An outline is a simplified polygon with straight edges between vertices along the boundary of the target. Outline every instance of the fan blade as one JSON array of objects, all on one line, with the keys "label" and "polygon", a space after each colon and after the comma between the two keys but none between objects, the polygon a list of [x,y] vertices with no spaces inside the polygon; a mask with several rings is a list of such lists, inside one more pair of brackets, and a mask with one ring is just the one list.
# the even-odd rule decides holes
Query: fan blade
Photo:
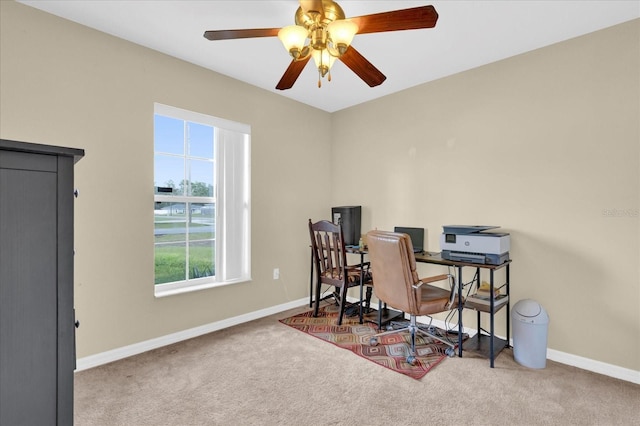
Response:
[{"label": "fan blade", "polygon": [[361,34],[416,29],[431,28],[435,26],[438,18],[438,14],[432,5],[425,6],[374,14],[351,18],[349,19],[356,23],[359,28],[357,34]]},{"label": "fan blade", "polygon": [[293,60],[278,83],[275,89],[282,90],[290,89],[294,84],[304,68],[308,62],[311,56],[306,57],[308,58],[298,61]]},{"label": "fan blade", "polygon": [[248,38],[267,37],[277,36],[280,28],[267,28],[263,29],[249,29],[227,30],[215,30],[205,31],[204,37],[211,41],[222,40]]},{"label": "fan blade", "polygon": [[373,65],[357,51],[351,45],[339,59],[366,83],[372,88],[381,84],[386,80],[386,76],[383,74]]}]

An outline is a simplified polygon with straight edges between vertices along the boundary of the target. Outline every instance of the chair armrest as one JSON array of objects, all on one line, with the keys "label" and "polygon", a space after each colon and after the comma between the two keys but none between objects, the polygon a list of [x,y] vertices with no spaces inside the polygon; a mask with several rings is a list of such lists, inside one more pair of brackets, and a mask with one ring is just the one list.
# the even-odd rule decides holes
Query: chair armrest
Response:
[{"label": "chair armrest", "polygon": [[424,283],[430,283],[445,280],[450,278],[453,276],[450,274],[443,274],[435,276],[426,278],[421,278],[420,281]]},{"label": "chair armrest", "polygon": [[424,278],[420,278],[417,284],[412,285],[414,289],[418,289],[419,288],[424,284],[433,283],[433,282],[442,281],[450,278],[453,276],[450,274],[443,274],[435,276]]},{"label": "chair armrest", "polygon": [[[422,285],[439,281],[450,280],[450,289],[449,302],[447,305],[447,309],[452,309],[457,295],[457,285],[454,276],[451,274],[443,274],[435,276],[426,278],[419,279],[418,284],[412,286],[415,290],[419,292]],[[418,292],[418,298],[420,295]],[[463,303],[461,300],[459,303]]]}]

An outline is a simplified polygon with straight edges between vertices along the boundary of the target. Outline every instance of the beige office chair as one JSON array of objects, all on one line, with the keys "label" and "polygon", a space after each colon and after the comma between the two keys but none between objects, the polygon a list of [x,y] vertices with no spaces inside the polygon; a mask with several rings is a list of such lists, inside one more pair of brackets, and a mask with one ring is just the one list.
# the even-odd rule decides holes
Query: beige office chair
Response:
[{"label": "beige office chair", "polygon": [[[407,234],[375,230],[367,233],[368,252],[372,270],[372,274],[375,279],[374,293],[379,300],[410,315],[409,325],[403,328],[380,333],[371,337],[370,344],[374,346],[378,344],[379,337],[388,334],[409,331],[411,336],[411,344],[410,353],[407,358],[408,363],[414,365],[416,361],[416,335],[419,334],[444,343],[448,346],[446,354],[450,356],[455,356],[455,345],[449,341],[419,327],[416,320],[416,316],[427,316],[457,308],[458,304],[458,298],[454,278],[448,274],[440,275],[422,279],[418,277],[411,239]],[[430,283],[447,280],[450,282],[450,288],[446,289],[432,285]]]},{"label": "beige office chair", "polygon": [[[361,265],[348,266],[342,226],[325,220],[314,223],[309,218],[309,228],[313,258],[316,274],[314,318],[319,314],[320,292],[321,285],[325,284],[336,287],[335,297],[340,309],[337,325],[341,325],[346,305],[347,290],[351,287],[360,285],[361,276],[364,285],[373,286],[369,269],[369,261]],[[361,286],[360,290],[360,305],[363,299]],[[360,316],[362,321],[362,306],[360,306]]]}]

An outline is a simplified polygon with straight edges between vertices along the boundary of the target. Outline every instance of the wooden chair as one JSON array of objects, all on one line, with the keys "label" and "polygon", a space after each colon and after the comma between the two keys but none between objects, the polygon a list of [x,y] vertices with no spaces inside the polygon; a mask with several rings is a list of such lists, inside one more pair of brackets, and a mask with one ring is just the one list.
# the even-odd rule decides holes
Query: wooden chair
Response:
[{"label": "wooden chair", "polygon": [[[427,316],[457,308],[458,300],[454,278],[449,274],[445,274],[427,278],[418,278],[416,263],[411,240],[407,234],[375,230],[367,232],[367,239],[369,258],[375,282],[374,292],[379,301],[387,304],[410,315],[410,322],[406,327],[377,334],[371,337],[370,342],[373,346],[377,345],[379,337],[388,334],[409,331],[411,338],[411,344],[410,353],[407,358],[407,362],[413,365],[416,361],[415,339],[418,334],[440,341],[449,346],[445,353],[450,356],[455,355],[455,345],[449,341],[419,327],[416,321],[417,316]],[[450,281],[450,288],[446,289],[429,284],[437,281]]]},{"label": "wooden chair", "polygon": [[369,262],[359,265],[347,266],[346,250],[341,226],[325,220],[314,223],[309,218],[309,230],[314,264],[316,273],[314,318],[318,316],[319,310],[321,286],[324,284],[336,287],[335,297],[339,307],[338,325],[342,325],[342,321],[345,311],[348,287],[360,286],[360,319],[362,323],[362,313],[363,285],[373,285],[369,268]]}]

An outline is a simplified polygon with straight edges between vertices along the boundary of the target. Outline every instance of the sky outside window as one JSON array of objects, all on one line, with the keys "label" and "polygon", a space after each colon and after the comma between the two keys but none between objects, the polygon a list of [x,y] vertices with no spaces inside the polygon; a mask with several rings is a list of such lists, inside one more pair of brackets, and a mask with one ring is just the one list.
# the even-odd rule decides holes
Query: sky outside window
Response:
[{"label": "sky outside window", "polygon": [[[154,122],[155,156],[155,186],[170,186],[168,182],[173,182],[174,188],[180,188],[180,184],[185,178],[193,185],[198,182],[198,189],[193,188],[192,194],[181,194],[184,195],[213,196],[214,154],[214,127],[164,116],[156,114]],[[187,151],[185,163],[185,147]]]}]

